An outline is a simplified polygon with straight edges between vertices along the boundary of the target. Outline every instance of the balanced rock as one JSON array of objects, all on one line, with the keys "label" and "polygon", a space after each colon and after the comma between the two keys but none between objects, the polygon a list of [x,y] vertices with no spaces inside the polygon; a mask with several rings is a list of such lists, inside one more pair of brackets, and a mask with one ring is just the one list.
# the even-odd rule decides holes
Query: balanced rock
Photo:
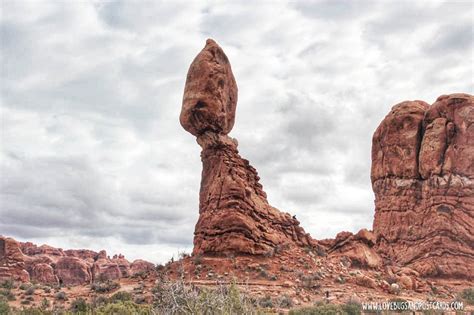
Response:
[{"label": "balanced rock", "polygon": [[441,95],[432,106],[420,101],[406,102],[395,105],[377,129],[373,137],[372,154],[372,184],[375,195],[375,215],[373,227],[379,252],[401,265],[409,266],[425,276],[435,276],[456,277],[472,279],[474,275],[474,189],[474,97],[466,94]]},{"label": "balanced rock", "polygon": [[220,47],[212,40],[208,40],[206,46],[191,64],[187,77],[180,120],[183,127],[192,134],[197,136],[197,142],[202,147],[201,158],[203,165],[200,193],[199,211],[200,215],[195,230],[193,254],[209,253],[214,255],[228,252],[252,254],[264,254],[273,251],[277,246],[286,244],[290,245],[307,246],[315,245],[315,241],[299,226],[299,222],[287,213],[283,213],[268,204],[256,170],[244,159],[238,153],[236,140],[227,136],[234,124],[237,95],[237,88],[228,59]]},{"label": "balanced rock", "polygon": [[204,48],[197,56],[192,63],[188,71],[183,100],[182,109],[180,117],[180,123],[187,131],[196,136],[208,131],[225,134],[229,133],[234,125],[235,113],[237,101],[237,87],[228,58],[220,47],[212,39],[208,39]]}]

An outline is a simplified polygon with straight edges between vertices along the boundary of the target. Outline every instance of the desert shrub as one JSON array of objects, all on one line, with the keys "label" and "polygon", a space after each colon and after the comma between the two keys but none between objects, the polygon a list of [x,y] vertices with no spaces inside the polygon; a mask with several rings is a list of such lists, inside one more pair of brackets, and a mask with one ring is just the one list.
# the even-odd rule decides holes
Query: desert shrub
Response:
[{"label": "desert shrub", "polygon": [[202,262],[202,255],[200,254],[196,254],[198,255],[193,255],[192,258],[194,264],[196,265],[200,265]]},{"label": "desert shrub", "polygon": [[108,298],[106,296],[98,295],[100,296],[93,297],[91,303],[92,308],[94,309],[99,307],[108,303]]},{"label": "desert shrub", "polygon": [[47,298],[43,298],[41,302],[41,307],[42,309],[46,309],[50,307],[50,303],[48,299]]},{"label": "desert shrub", "polygon": [[7,279],[3,281],[2,281],[0,285],[1,288],[9,290],[13,289],[15,286],[13,279]]},{"label": "desert shrub", "polygon": [[16,299],[14,293],[10,290],[12,289],[0,289],[0,296],[6,297],[4,298],[9,301],[14,301]]},{"label": "desert shrub", "polygon": [[265,297],[259,300],[259,305],[263,308],[273,308],[273,302],[270,296],[265,296]]},{"label": "desert shrub", "polygon": [[31,302],[28,300],[23,300],[19,303],[22,305],[29,305]]},{"label": "desert shrub", "polygon": [[25,294],[28,295],[33,295],[35,292],[36,288],[35,286],[31,286],[29,287],[25,290]]},{"label": "desert shrub", "polygon": [[124,302],[125,301],[131,301],[132,299],[132,294],[128,292],[123,291],[119,291],[110,297],[109,301],[112,303],[118,302],[120,301]]},{"label": "desert shrub", "polygon": [[53,315],[53,312],[45,310],[41,308],[35,307],[26,307],[28,308],[23,307],[21,310],[13,312],[12,314],[19,315]]},{"label": "desert shrub", "polygon": [[10,312],[10,307],[6,299],[4,298],[0,298],[0,314],[9,314]]},{"label": "desert shrub", "polygon": [[266,279],[270,276],[269,275],[266,269],[262,267],[260,267],[259,274],[260,277]]},{"label": "desert shrub", "polygon": [[107,293],[115,290],[119,288],[120,288],[120,284],[117,282],[110,280],[108,280],[104,282],[96,282],[92,284],[91,289],[96,292],[101,293]]},{"label": "desert shrub", "polygon": [[67,299],[67,295],[64,291],[60,291],[55,294],[55,299],[62,301],[66,301]]},{"label": "desert shrub", "polygon": [[285,295],[284,296],[280,298],[279,302],[279,306],[282,308],[287,308],[287,309],[292,307],[293,306],[293,302],[291,298],[289,296]]},{"label": "desert shrub", "polygon": [[315,250],[317,255],[323,257],[327,255],[326,251],[323,247],[318,245],[319,246],[316,246]]},{"label": "desert shrub", "polygon": [[321,314],[330,315],[357,315],[362,314],[362,309],[360,305],[355,303],[349,303],[341,305],[319,303],[312,307],[305,307],[298,309],[290,311],[289,315],[317,315]]},{"label": "desert shrub", "polygon": [[146,300],[145,296],[141,295],[136,295],[133,300],[134,303],[139,304],[146,304]]},{"label": "desert shrub", "polygon": [[301,286],[308,289],[317,288],[321,287],[320,286],[320,284],[315,280],[319,280],[321,278],[317,275],[309,274],[307,275],[303,274],[300,276],[299,277],[301,281]]},{"label": "desert shrub", "polygon": [[130,301],[126,301],[124,302],[120,301],[120,302],[106,304],[102,306],[95,310],[95,314],[100,315],[112,314],[115,315],[127,315],[131,314],[138,315],[145,315],[152,314],[151,310],[149,306],[141,305],[136,304]]},{"label": "desert shrub", "polygon": [[253,301],[241,294],[235,282],[228,286],[221,285],[214,289],[202,289],[186,284],[182,281],[170,282],[164,281],[157,284],[152,290],[154,297],[155,312],[159,314],[250,314],[254,313]]},{"label": "desert shrub", "polygon": [[341,307],[344,313],[348,315],[358,315],[362,313],[362,307],[360,304],[352,302],[350,302],[348,303],[341,306]]},{"label": "desert shrub", "polygon": [[27,290],[31,285],[32,284],[25,283],[21,283],[19,287],[20,290]]},{"label": "desert shrub", "polygon": [[461,294],[461,298],[469,304],[472,305],[474,305],[474,287],[472,288],[468,288],[462,291]]},{"label": "desert shrub", "polygon": [[74,313],[85,313],[89,311],[90,309],[90,307],[86,300],[82,298],[77,298],[71,302],[70,310]]},{"label": "desert shrub", "polygon": [[341,308],[340,306],[332,304],[318,304],[312,307],[305,307],[293,310],[290,310],[289,315],[341,315],[346,314]]}]

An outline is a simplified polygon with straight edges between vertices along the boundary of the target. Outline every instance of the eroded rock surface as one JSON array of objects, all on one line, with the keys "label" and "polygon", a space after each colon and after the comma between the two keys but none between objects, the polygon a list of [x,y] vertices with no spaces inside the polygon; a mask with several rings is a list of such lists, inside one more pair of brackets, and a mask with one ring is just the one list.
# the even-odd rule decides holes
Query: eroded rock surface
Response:
[{"label": "eroded rock surface", "polygon": [[395,105],[377,129],[373,137],[372,158],[372,183],[375,194],[375,216],[373,228],[378,240],[377,248],[384,255],[398,264],[410,266],[424,276],[467,277],[472,279],[474,275],[474,208],[474,97],[466,94],[441,95],[432,106],[420,101],[406,102]]},{"label": "eroded rock surface", "polygon": [[236,140],[227,136],[234,124],[237,95],[237,88],[228,59],[220,47],[212,40],[208,40],[205,47],[192,63],[188,72],[180,120],[183,127],[197,137],[197,141],[202,148],[201,157],[203,165],[199,210],[200,216],[195,230],[194,247],[194,254],[206,253],[221,254],[231,252],[235,253],[264,254],[269,253],[279,246],[287,245],[312,246],[315,242],[299,225],[298,221],[287,213],[283,213],[268,204],[256,170],[244,159],[238,153]]},{"label": "eroded rock surface", "polygon": [[382,260],[375,248],[376,239],[374,234],[366,229],[362,229],[357,233],[355,235],[349,232],[342,232],[338,233],[328,252],[329,255],[338,257],[349,262],[352,267],[372,268],[374,269],[382,267]]},{"label": "eroded rock surface", "polygon": [[0,236],[0,280],[11,279],[23,282],[33,281],[37,283],[55,285],[55,284],[68,285],[82,285],[89,284],[95,281],[116,280],[122,278],[126,278],[138,273],[146,273],[154,269],[154,264],[143,260],[137,260],[131,263],[122,255],[116,255],[111,259],[105,251],[95,252],[91,250],[80,249],[78,250],[64,250],[46,245],[38,246],[30,242],[20,243],[11,238]]},{"label": "eroded rock surface", "polygon": [[237,99],[237,87],[228,58],[220,47],[212,39],[208,39],[204,48],[195,58],[190,67],[187,76],[180,119],[181,124],[187,131],[196,136],[200,135],[205,131],[210,131],[223,134],[226,134],[230,132],[234,124]]},{"label": "eroded rock surface", "polygon": [[21,251],[19,242],[18,242],[11,238],[0,236],[0,280],[11,279],[24,282],[29,281],[30,277],[28,273],[25,269],[25,259],[24,255]]}]

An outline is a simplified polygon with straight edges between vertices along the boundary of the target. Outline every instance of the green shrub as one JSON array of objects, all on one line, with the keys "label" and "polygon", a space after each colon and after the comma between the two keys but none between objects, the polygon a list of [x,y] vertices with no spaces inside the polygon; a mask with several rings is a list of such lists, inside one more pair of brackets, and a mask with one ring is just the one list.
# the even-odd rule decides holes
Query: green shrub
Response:
[{"label": "green shrub", "polygon": [[461,294],[461,298],[469,304],[472,305],[474,305],[474,287],[472,288],[468,288],[462,291]]},{"label": "green shrub", "polygon": [[111,296],[109,301],[112,303],[118,302],[120,301],[124,302],[125,301],[131,301],[132,299],[132,294],[128,292],[124,291],[120,291]]},{"label": "green shrub", "polygon": [[14,288],[15,287],[13,279],[7,279],[3,281],[2,281],[0,285],[1,288],[10,290]]},{"label": "green shrub", "polygon": [[72,312],[77,313],[85,313],[89,311],[90,309],[89,305],[84,298],[77,298],[71,302],[71,306],[70,308]]},{"label": "green shrub", "polygon": [[11,301],[17,300],[16,299],[14,293],[10,290],[12,289],[0,289],[0,296],[2,296],[6,298],[6,300]]},{"label": "green shrub", "polygon": [[21,283],[19,287],[20,290],[27,290],[31,285],[32,284],[25,283]]},{"label": "green shrub", "polygon": [[347,314],[350,315],[358,315],[362,313],[362,308],[360,304],[352,302],[350,302],[346,304],[341,306],[343,311]]},{"label": "green shrub", "polygon": [[345,314],[338,305],[330,304],[318,304],[318,305],[311,307],[306,307],[294,310],[290,310],[289,315],[338,315]]},{"label": "green shrub", "polygon": [[130,301],[126,301],[124,302],[120,301],[115,303],[110,303],[100,307],[96,310],[96,314],[101,314],[126,315],[132,314],[137,315],[145,315],[151,314],[151,310],[149,306],[139,305],[134,303]]},{"label": "green shrub", "polygon": [[279,305],[281,308],[285,308],[287,309],[292,307],[293,306],[293,302],[291,298],[289,296],[285,295],[280,299],[279,304]]},{"label": "green shrub", "polygon": [[1,298],[3,299],[0,299],[0,314],[9,314],[10,312],[10,307],[8,303],[5,299]]},{"label": "green shrub", "polygon": [[55,297],[57,300],[66,301],[67,299],[67,294],[63,291],[59,291],[61,292],[57,292],[55,295]]},{"label": "green shrub", "polygon": [[271,298],[272,297],[266,296],[265,297],[259,300],[259,305],[263,308],[273,308],[273,302]]},{"label": "green shrub", "polygon": [[41,307],[42,309],[46,309],[50,307],[50,303],[48,299],[47,298],[43,298],[41,302]]}]

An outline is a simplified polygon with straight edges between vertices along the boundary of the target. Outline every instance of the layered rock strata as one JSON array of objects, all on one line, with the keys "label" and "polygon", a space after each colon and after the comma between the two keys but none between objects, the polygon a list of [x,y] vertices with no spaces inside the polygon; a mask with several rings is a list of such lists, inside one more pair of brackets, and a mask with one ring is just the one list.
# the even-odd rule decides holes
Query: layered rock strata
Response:
[{"label": "layered rock strata", "polygon": [[474,97],[466,94],[441,95],[432,106],[420,101],[405,102],[395,105],[377,129],[373,137],[371,178],[375,197],[375,215],[373,228],[377,238],[377,249],[387,258],[396,263],[409,266],[426,276],[462,277],[470,279],[474,277],[474,210]]},{"label": "layered rock strata", "polygon": [[123,255],[116,255],[111,259],[105,251],[96,252],[89,250],[64,250],[45,245],[38,246],[30,242],[22,243],[18,242],[11,238],[0,236],[0,280],[11,279],[18,281],[25,282],[32,281],[37,283],[55,285],[79,285],[88,284],[92,282],[118,279],[149,272],[154,269],[154,264],[141,260],[136,260],[131,263],[126,260]]},{"label": "layered rock strata", "polygon": [[202,147],[201,158],[203,165],[200,193],[199,212],[200,216],[195,228],[194,247],[193,254],[212,254],[235,253],[252,254],[267,254],[282,246],[312,246],[317,243],[299,226],[299,222],[287,213],[283,213],[268,204],[256,170],[244,159],[238,153],[236,140],[228,136],[234,124],[237,99],[237,87],[228,59],[220,47],[212,40],[207,40],[206,45],[191,64],[187,77],[180,120],[182,127],[197,137],[198,144]]}]

